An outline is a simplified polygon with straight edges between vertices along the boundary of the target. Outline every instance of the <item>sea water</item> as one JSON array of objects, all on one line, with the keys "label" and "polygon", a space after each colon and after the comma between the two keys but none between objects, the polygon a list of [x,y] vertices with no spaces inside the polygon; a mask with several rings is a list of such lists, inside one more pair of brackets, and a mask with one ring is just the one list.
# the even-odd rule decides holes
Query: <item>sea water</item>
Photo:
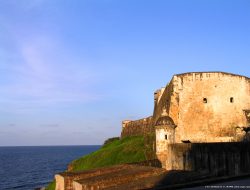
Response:
[{"label": "sea water", "polygon": [[32,190],[36,188],[46,186],[49,182],[53,180],[55,174],[65,171],[67,169],[67,165],[73,160],[90,153],[100,148],[100,146],[94,145],[87,145],[85,146],[36,146],[14,147],[0,147],[0,190]]}]

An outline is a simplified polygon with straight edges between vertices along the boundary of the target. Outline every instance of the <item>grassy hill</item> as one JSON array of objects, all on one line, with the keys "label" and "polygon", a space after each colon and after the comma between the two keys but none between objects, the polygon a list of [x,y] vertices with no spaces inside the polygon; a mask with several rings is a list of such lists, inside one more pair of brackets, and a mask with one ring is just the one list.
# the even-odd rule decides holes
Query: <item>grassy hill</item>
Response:
[{"label": "grassy hill", "polygon": [[140,136],[136,136],[138,137],[129,137],[119,140],[117,139],[103,146],[98,150],[88,155],[84,156],[83,157],[73,161],[70,165],[70,170],[73,171],[85,170],[95,168],[114,165],[117,164],[128,163],[133,162],[137,162],[146,160],[146,158],[144,150],[144,137]]},{"label": "grassy hill", "polygon": [[[69,166],[69,171],[75,171],[86,170],[101,167],[114,165],[118,164],[127,163],[138,162],[153,159],[155,155],[154,154],[153,147],[154,135],[149,135],[147,136],[138,136],[128,137],[121,139],[115,138],[109,141],[105,144],[98,150],[73,161]],[[55,190],[55,181],[46,188],[49,190]]]}]

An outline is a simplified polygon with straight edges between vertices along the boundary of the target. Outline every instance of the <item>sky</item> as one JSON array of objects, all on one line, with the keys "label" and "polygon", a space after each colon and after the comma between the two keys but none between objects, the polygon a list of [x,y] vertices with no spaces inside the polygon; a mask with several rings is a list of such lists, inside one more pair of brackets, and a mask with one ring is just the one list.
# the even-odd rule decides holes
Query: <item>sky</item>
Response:
[{"label": "sky", "polygon": [[154,91],[166,85],[171,79],[174,74],[196,71],[221,71],[250,76],[250,1],[246,0],[143,0],[15,0],[0,0],[0,146],[70,145],[81,145],[102,144],[105,139],[120,135],[122,120],[128,119],[133,120],[152,115],[153,109],[153,95]]}]

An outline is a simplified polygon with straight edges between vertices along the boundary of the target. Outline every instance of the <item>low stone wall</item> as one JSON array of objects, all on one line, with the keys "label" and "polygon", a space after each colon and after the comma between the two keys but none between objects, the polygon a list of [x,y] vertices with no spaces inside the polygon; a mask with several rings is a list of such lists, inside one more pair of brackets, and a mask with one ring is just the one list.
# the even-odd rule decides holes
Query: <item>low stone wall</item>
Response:
[{"label": "low stone wall", "polygon": [[129,163],[127,164],[133,165],[144,166],[148,166],[153,167],[162,168],[161,162],[157,159],[152,159],[154,160],[148,160],[139,162]]},{"label": "low stone wall", "polygon": [[234,142],[232,143],[182,143],[172,144],[168,145],[167,157],[166,164],[166,169],[171,170],[199,171],[206,171],[214,176],[234,176],[250,172],[250,142]]},{"label": "low stone wall", "polygon": [[[159,180],[159,176],[167,172],[161,168],[149,167],[136,164],[123,164],[119,165],[94,169],[75,172],[65,172],[55,175],[56,183],[56,190],[79,190],[108,189],[112,189],[112,188],[121,190],[134,189],[149,189],[144,187],[150,186],[149,188],[153,187],[161,178]],[[125,188],[121,188],[125,186]]]},{"label": "low stone wall", "polygon": [[98,176],[101,174],[106,174],[125,169],[131,168],[133,166],[124,164],[122,165],[117,165],[108,167],[98,168],[96,169],[86,170],[75,172],[65,172],[55,175],[56,185],[56,186],[55,190],[73,190],[73,181],[77,180],[84,179],[91,177]]},{"label": "low stone wall", "polygon": [[153,122],[152,117],[148,117],[143,119],[132,121],[123,121],[123,123],[121,135],[122,139],[123,137],[132,136],[143,135],[145,134],[154,132]]}]

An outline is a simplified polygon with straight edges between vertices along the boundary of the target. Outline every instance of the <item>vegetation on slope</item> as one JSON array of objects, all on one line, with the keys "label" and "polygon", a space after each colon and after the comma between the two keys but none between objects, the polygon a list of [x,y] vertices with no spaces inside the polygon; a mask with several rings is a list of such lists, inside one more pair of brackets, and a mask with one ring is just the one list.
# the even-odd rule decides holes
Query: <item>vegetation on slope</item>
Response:
[{"label": "vegetation on slope", "polygon": [[76,171],[89,169],[101,167],[108,166],[125,163],[137,162],[146,160],[146,158],[144,150],[144,137],[142,136],[138,136],[134,137],[128,137],[121,139],[116,139],[106,144],[96,151],[79,159],[73,161],[70,165],[69,169],[72,171]]},{"label": "vegetation on slope", "polygon": [[110,138],[104,141],[103,145],[109,144],[110,143],[116,140],[119,140],[121,138],[119,137],[114,137]]},{"label": "vegetation on slope", "polygon": [[53,181],[49,183],[49,184],[46,188],[46,190],[55,190],[56,183],[54,179]]},{"label": "vegetation on slope", "polygon": [[[155,134],[150,134],[152,135],[140,136],[126,137],[122,139],[117,138],[113,138],[106,140],[103,146],[98,150],[73,161],[69,166],[69,171],[75,171],[86,170],[101,167],[114,165],[118,164],[138,162],[148,160],[155,159],[155,153],[154,149],[155,139]],[[55,182],[53,182],[45,189],[50,190],[55,190]]]}]

